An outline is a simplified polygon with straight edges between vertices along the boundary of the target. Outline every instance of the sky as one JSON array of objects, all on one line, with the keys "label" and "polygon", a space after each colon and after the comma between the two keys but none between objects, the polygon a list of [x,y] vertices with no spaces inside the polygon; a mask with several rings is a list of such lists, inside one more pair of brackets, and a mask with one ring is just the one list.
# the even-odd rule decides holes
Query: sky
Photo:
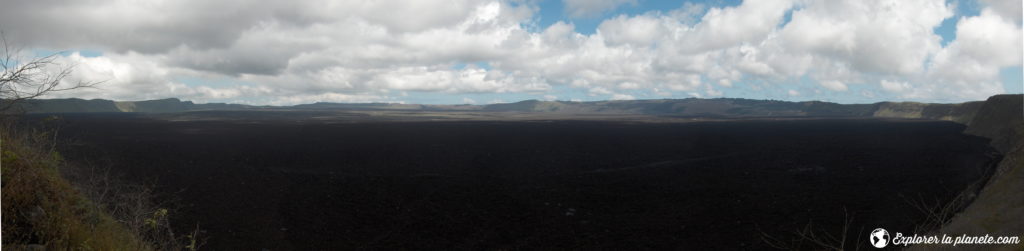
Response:
[{"label": "sky", "polygon": [[687,1],[625,0],[345,0],[339,1],[205,0],[0,0],[0,28],[9,43],[18,47],[21,60],[57,53],[57,65],[43,70],[48,71],[73,66],[75,71],[63,81],[69,84],[79,81],[102,82],[97,87],[56,93],[45,97],[126,100],[177,98],[201,103],[218,102],[264,105],[288,105],[321,102],[389,102],[435,104],[481,104],[511,102],[530,99],[575,101],[721,97],[801,101],[818,100],[845,103],[869,103],[881,101],[958,102],[984,99],[995,94],[1024,92],[1022,21],[1022,0],[725,0]]}]

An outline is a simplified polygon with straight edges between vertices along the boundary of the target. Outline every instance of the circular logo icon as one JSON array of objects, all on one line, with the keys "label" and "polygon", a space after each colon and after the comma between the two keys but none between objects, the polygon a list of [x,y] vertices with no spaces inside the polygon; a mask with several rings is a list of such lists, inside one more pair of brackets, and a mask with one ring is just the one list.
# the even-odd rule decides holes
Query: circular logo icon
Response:
[{"label": "circular logo icon", "polygon": [[871,232],[869,236],[869,241],[871,245],[877,248],[883,248],[887,246],[890,237],[888,232],[882,228],[877,228]]}]

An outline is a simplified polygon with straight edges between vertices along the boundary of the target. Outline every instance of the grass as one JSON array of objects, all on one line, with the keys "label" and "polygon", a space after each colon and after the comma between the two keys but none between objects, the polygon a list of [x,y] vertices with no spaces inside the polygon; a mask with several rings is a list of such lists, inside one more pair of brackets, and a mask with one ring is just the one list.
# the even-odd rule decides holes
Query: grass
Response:
[{"label": "grass", "polygon": [[[155,207],[148,190],[141,187],[129,187],[116,182],[111,182],[107,174],[88,174],[66,162],[55,149],[56,129],[19,128],[9,118],[0,122],[0,190],[2,194],[2,243],[5,249],[92,250],[194,250],[197,246],[194,232],[184,238],[176,237],[170,229],[167,219],[169,210]],[[75,173],[76,180],[68,180],[66,173]],[[105,180],[104,183],[81,181]]]}]

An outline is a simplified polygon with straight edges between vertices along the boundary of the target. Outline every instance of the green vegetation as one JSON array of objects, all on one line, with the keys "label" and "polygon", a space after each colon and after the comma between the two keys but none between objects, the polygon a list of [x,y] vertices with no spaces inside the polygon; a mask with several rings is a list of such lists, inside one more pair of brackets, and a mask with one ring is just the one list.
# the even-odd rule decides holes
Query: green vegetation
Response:
[{"label": "green vegetation", "polygon": [[153,248],[102,211],[97,205],[85,197],[70,183],[60,175],[59,169],[65,164],[59,153],[52,150],[52,143],[47,143],[51,138],[48,133],[35,131],[29,132],[17,132],[8,125],[0,134],[2,142],[2,159],[0,159],[0,176],[2,184],[3,244],[6,247],[32,244],[45,246],[49,249],[100,250],[152,250]]},{"label": "green vegetation", "polygon": [[[193,233],[182,238],[175,237],[169,226],[167,219],[170,211],[155,206],[147,189],[120,187],[108,177],[80,170],[65,161],[55,149],[55,129],[45,130],[18,128],[8,121],[4,121],[0,131],[0,187],[2,191],[2,245],[6,248],[22,249],[73,250],[194,250],[197,246]],[[104,183],[84,181],[104,178]],[[95,198],[95,194],[102,194],[109,199]],[[68,179],[68,173],[76,173],[75,179]]]}]

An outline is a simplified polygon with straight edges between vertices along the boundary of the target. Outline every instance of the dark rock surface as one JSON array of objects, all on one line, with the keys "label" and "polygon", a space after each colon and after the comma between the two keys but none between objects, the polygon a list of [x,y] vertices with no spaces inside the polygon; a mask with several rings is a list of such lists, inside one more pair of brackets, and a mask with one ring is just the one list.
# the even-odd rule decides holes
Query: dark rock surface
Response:
[{"label": "dark rock surface", "polygon": [[854,217],[849,238],[858,238],[880,225],[909,232],[925,217],[906,201],[914,199],[945,201],[982,176],[994,161],[986,139],[960,134],[965,126],[943,121],[872,119],[820,119],[742,120],[684,123],[643,123],[608,121],[392,121],[363,117],[323,121],[286,112],[265,111],[225,120],[166,121],[139,115],[98,114],[69,116],[63,134],[81,143],[64,151],[68,159],[82,161],[97,156],[134,180],[155,182],[162,193],[181,200],[176,223],[188,230],[197,222],[208,232],[210,250],[311,250],[371,248],[392,249],[627,249],[642,248],[665,249],[764,249],[763,234],[784,238],[813,221],[814,226],[837,234],[848,216]]}]

